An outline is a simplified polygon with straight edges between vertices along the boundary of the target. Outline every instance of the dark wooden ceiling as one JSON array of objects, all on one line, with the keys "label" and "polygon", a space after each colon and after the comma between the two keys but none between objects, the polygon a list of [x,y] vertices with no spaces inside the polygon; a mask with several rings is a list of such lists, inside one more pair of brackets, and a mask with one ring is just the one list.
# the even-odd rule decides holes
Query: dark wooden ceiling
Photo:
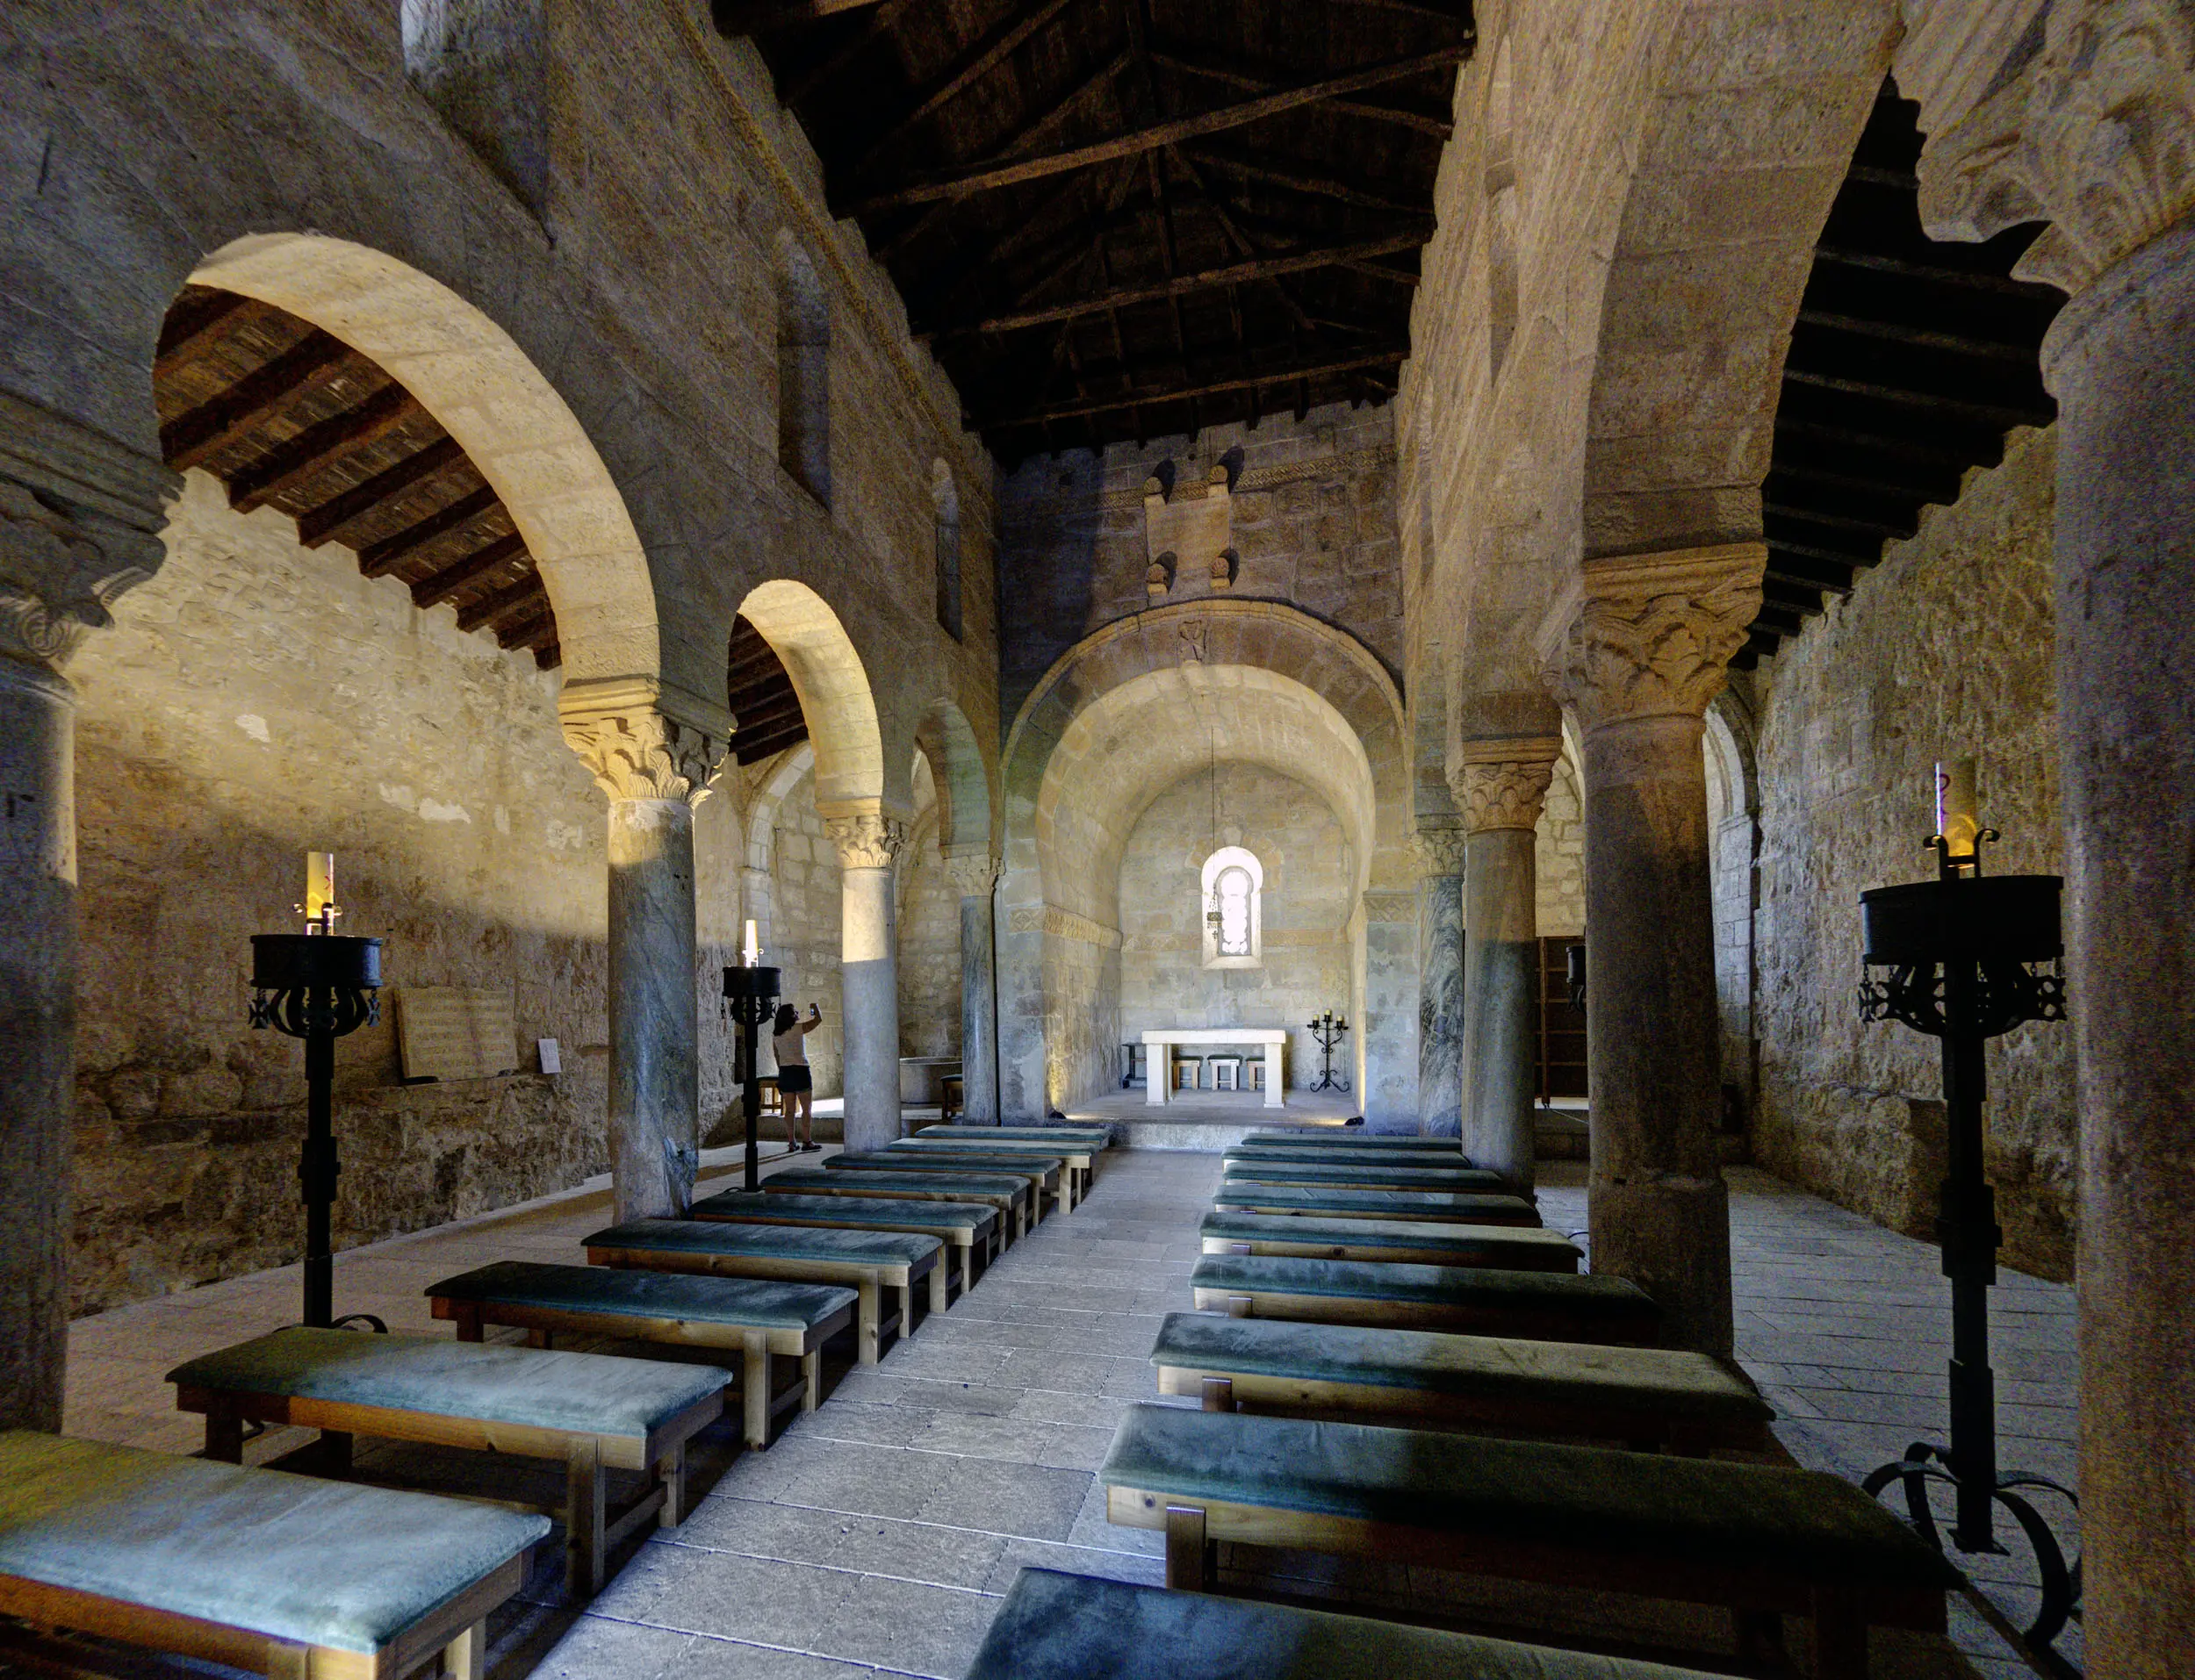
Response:
[{"label": "dark wooden ceiling", "polygon": [[808,727],[795,691],[778,654],[744,615],[736,618],[728,652],[728,705],[737,722],[730,750],[741,766],[755,764],[808,739]]},{"label": "dark wooden ceiling", "polygon": [[364,576],[399,578],[420,607],[453,602],[462,630],[490,630],[504,649],[529,650],[542,668],[561,663],[556,621],[533,561],[504,504],[457,443],[412,395],[369,359],[320,329],[273,306],[224,291],[186,286],[166,318],[154,370],[162,453],[172,468],[200,467],[221,479],[239,512],[270,506],[296,520],[299,542],[312,549],[334,541],[355,550]]},{"label": "dark wooden ceiling", "polygon": [[1820,237],[1785,366],[1762,506],[1768,556],[1762,609],[1736,663],[1749,668],[1822,611],[1825,596],[1848,594],[1857,571],[1879,561],[1884,542],[1914,535],[1923,506],[1954,503],[1966,470],[1998,464],[2008,429],[2050,423],[2056,411],[2039,371],[2041,339],[2065,298],[2056,290],[2009,277],[2040,226],[2014,228],[1983,243],[1932,242],[1920,226],[1915,169],[1921,148],[1917,108],[1885,84]]},{"label": "dark wooden ceiling", "polygon": [[780,90],[821,156],[833,210],[856,218],[962,397],[968,420],[1000,457],[1176,433],[1336,400],[1385,399],[1405,355],[1419,248],[1433,231],[1432,197],[1457,69],[1474,42],[1470,0],[716,0],[718,27],[755,36]]}]

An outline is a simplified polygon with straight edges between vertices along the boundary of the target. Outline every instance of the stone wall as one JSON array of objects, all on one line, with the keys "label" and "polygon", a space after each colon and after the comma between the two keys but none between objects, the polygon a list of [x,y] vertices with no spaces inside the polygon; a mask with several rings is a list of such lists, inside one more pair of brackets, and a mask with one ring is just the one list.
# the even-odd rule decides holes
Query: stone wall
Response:
[{"label": "stone wall", "polygon": [[[1181,1025],[1291,1028],[1286,1068],[1290,1088],[1300,1088],[1316,1079],[1321,1066],[1315,1041],[1302,1023],[1328,1009],[1345,1016],[1352,1009],[1350,915],[1355,894],[1342,827],[1318,794],[1294,779],[1260,767],[1237,764],[1180,780],[1147,808],[1131,832],[1120,865],[1122,1040],[1135,1043],[1144,1030]],[[1261,966],[1241,970],[1203,967],[1201,868],[1213,850],[1216,779],[1220,844],[1241,844],[1256,857],[1263,872]]]},{"label": "stone wall", "polygon": [[[1919,535],[1887,550],[1884,561],[1773,661],[1761,701],[1759,748],[1761,815],[1757,998],[1760,1090],[1755,1152],[1770,1168],[1896,1228],[1923,1236],[1932,1217],[1944,1146],[1937,1043],[1896,1024],[1860,1025],[1852,997],[1861,973],[1858,893],[1925,875],[1922,840],[1932,830],[1932,763],[1939,757],[1976,757],[1982,817],[2005,836],[1987,859],[1992,872],[2058,872],[2062,859],[2053,656],[2055,625],[2051,576],[2055,432],[2013,434],[1999,469],[1970,473],[1956,506],[1926,512]],[[1988,1160],[2011,1265],[2052,1277],[2069,1274],[2074,1203],[2074,1035],[2062,1024],[2028,1026],[1990,1043]]]},{"label": "stone wall", "polygon": [[[820,1006],[824,1023],[807,1036],[806,1048],[817,1096],[838,1096],[843,1092],[842,886],[838,854],[816,809],[813,768],[790,790],[777,810],[772,858],[774,911],[770,957],[781,969],[782,1001],[794,1003],[804,1017],[810,1002]],[[765,1051],[763,1066],[774,1065]]]},{"label": "stone wall", "polygon": [[[386,937],[382,1021],[338,1043],[339,1247],[435,1224],[567,1186],[605,1167],[605,864],[601,795],[558,731],[554,675],[455,627],[450,609],[418,613],[400,582],[363,579],[347,549],[303,550],[280,513],[232,514],[218,483],[193,472],[170,522],[162,571],[117,603],[115,627],[90,640],[72,674],[80,693],[77,778],[83,948],[79,1003],[75,1309],[86,1311],[296,1259],[303,1241],[295,1170],[304,1124],[301,1045],[246,1025],[250,933],[293,930],[306,849],[334,850],[344,931]],[[537,1037],[558,1039],[565,1071],[410,1088],[400,1083],[394,1008],[407,986],[507,987],[517,1013],[512,1065],[534,1070]]]},{"label": "stone wall", "polygon": [[959,895],[946,877],[933,822],[920,825],[902,861],[896,894],[899,1021],[902,1055],[931,1057],[959,1055],[961,1048],[961,979]]},{"label": "stone wall", "polygon": [[1543,937],[1579,936],[1584,932],[1584,815],[1579,779],[1567,751],[1555,765],[1536,830],[1535,861],[1536,932]]}]

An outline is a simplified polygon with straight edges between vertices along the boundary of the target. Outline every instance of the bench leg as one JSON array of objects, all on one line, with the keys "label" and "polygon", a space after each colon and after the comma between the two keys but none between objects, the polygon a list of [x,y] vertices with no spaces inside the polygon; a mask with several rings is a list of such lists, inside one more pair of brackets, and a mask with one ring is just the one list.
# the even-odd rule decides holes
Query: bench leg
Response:
[{"label": "bench leg", "polygon": [[1232,1381],[1227,1377],[1206,1375],[1201,1379],[1201,1410],[1209,1412],[1232,1412],[1236,1410]]},{"label": "bench leg", "polygon": [[802,1390],[801,1411],[810,1413],[817,1411],[820,1403],[820,1350],[814,1350],[802,1356]]},{"label": "bench leg", "polygon": [[942,1253],[929,1273],[929,1310],[933,1313],[942,1313],[947,1310],[950,1267],[947,1256]]},{"label": "bench leg", "polygon": [[1015,1234],[1017,1241],[1026,1236],[1030,1227],[1029,1209],[1025,1203],[1017,1205],[1015,1215],[1016,1224]]},{"label": "bench leg", "polygon": [[976,1243],[972,1241],[968,1246],[959,1251],[961,1276],[961,1289],[963,1298],[972,1289],[974,1280],[974,1257]]},{"label": "bench leg", "polygon": [[759,1450],[766,1447],[768,1441],[772,1393],[771,1359],[764,1335],[752,1331],[745,1335],[743,1352],[742,1391],[744,1404],[744,1428],[746,1445]]},{"label": "bench leg", "polygon": [[915,1296],[914,1286],[911,1280],[909,1284],[897,1288],[898,1305],[897,1339],[903,1341],[910,1337],[913,1326],[912,1313],[912,1302]]},{"label": "bench leg", "polygon": [[553,1348],[553,1332],[546,1328],[533,1327],[526,1330],[525,1335],[526,1339],[525,1345],[530,1349],[545,1350]]},{"label": "bench leg", "polygon": [[461,1303],[455,1307],[454,1317],[457,1339],[466,1342],[478,1343],[484,1341],[484,1325],[479,1303]]},{"label": "bench leg", "polygon": [[573,1597],[582,1602],[594,1598],[602,1588],[607,1550],[606,1533],[607,1475],[596,1443],[591,1439],[573,1444],[567,1463],[567,1582]]},{"label": "bench leg", "polygon": [[657,1467],[658,1478],[664,1492],[663,1502],[658,1513],[658,1526],[663,1528],[677,1527],[683,1519],[686,1509],[686,1442],[680,1441],[667,1451]]},{"label": "bench leg", "polygon": [[1205,1591],[1211,1578],[1212,1546],[1207,1538],[1206,1512],[1200,1507],[1169,1505],[1166,1509],[1165,1552],[1165,1586],[1173,1590]]},{"label": "bench leg", "polygon": [[442,1650],[441,1665],[445,1680],[484,1680],[487,1631],[484,1620],[473,1624],[454,1638]]},{"label": "bench leg", "polygon": [[209,1461],[235,1465],[241,1463],[243,1419],[234,1407],[216,1396],[210,1404],[205,1415],[204,1457]]},{"label": "bench leg", "polygon": [[1227,1300],[1227,1316],[1234,1318],[1247,1318],[1251,1317],[1253,1303],[1251,1297],[1241,1296],[1231,1296]]},{"label": "bench leg", "polygon": [[1817,1585],[1812,1594],[1817,1680],[1868,1680],[1868,1626],[1859,1590],[1846,1583]]},{"label": "bench leg", "polygon": [[322,1470],[328,1475],[339,1476],[348,1475],[352,1468],[354,1438],[349,1432],[322,1430],[319,1437],[320,1461]]},{"label": "bench leg", "polygon": [[873,1366],[879,1362],[880,1353],[879,1315],[881,1287],[872,1277],[857,1283],[857,1339],[859,1364]]}]

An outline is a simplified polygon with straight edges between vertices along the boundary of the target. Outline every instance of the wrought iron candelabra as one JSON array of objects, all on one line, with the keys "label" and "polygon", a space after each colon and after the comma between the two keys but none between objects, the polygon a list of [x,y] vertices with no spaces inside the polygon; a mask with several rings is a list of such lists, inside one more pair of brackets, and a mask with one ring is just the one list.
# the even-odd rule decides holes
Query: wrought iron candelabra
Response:
[{"label": "wrought iron candelabra", "polygon": [[[337,935],[325,931],[252,936],[254,994],[248,1017],[253,1029],[270,1028],[304,1041],[307,1095],[307,1130],[299,1169],[306,1225],[303,1276],[303,1323],[311,1327],[332,1326],[331,1212],[341,1168],[332,1124],[332,1092],[335,1040],[378,1020],[382,939]],[[378,1319],[363,1314],[349,1316],[374,1328],[385,1329]],[[324,915],[320,928],[331,925]]]},{"label": "wrought iron candelabra", "polygon": [[723,969],[723,993],[730,1013],[739,1029],[738,1073],[742,1083],[745,1136],[744,1187],[749,1192],[759,1189],[759,1126],[761,1100],[758,1060],[758,1030],[774,1015],[781,983],[781,971],[775,966],[742,965]]},{"label": "wrought iron candelabra", "polygon": [[1900,1460],[1876,1469],[1861,1484],[1872,1496],[1897,1483],[1915,1528],[1940,1550],[1945,1540],[1930,1504],[1930,1484],[1949,1484],[1955,1502],[1948,1539],[1963,1554],[2003,1554],[1995,1529],[1995,1505],[2002,1504],[2035,1551],[2041,1598],[2033,1623],[2019,1633],[2029,1651],[2060,1676],[2077,1673],[2052,1644],[2079,1611],[2079,1563],[2069,1562],[2030,1494],[2050,1492],[2076,1504],[2072,1492],[2042,1475],[1998,1471],[1988,1325],[1988,1289],[1996,1282],[1995,1255],[2002,1237],[1983,1162],[1984,1044],[2025,1022],[2060,1022],[2065,1015],[2058,876],[1983,876],[1980,844],[1997,840],[1997,830],[1983,829],[1969,854],[1955,857],[1941,834],[1928,842],[1938,854],[1939,878],[1862,894],[1866,964],[1888,972],[1858,988],[1862,1020],[1895,1020],[1940,1040],[1948,1136],[1947,1167],[1936,1229],[1952,1296],[1953,1354],[1948,1366],[1950,1443],[1913,1442]]},{"label": "wrought iron candelabra", "polygon": [[1335,1045],[1348,1030],[1346,1019],[1339,1019],[1330,1010],[1306,1024],[1320,1044],[1322,1054],[1322,1066],[1320,1079],[1309,1088],[1313,1091],[1332,1090],[1346,1093],[1350,1089],[1349,1081],[1336,1074],[1332,1065],[1332,1054]]}]

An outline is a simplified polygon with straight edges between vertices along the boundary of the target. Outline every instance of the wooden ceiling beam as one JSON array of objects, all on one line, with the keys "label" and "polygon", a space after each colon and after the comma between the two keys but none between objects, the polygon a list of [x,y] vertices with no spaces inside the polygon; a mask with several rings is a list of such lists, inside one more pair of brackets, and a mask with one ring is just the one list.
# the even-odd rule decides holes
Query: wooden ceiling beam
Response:
[{"label": "wooden ceiling beam", "polygon": [[1789,552],[1773,543],[1769,550],[1769,562],[1764,572],[1764,579],[1847,598],[1853,592],[1849,571],[1844,581],[1836,581],[1813,571],[1796,569],[1785,556]]},{"label": "wooden ceiling beam", "polygon": [[1797,324],[1839,333],[1852,334],[1963,357],[2007,362],[2030,369],[2037,364],[2037,350],[2034,343],[1984,338],[1970,334],[1923,329],[1885,319],[1802,307],[1795,319]]},{"label": "wooden ceiling beam", "polygon": [[1047,0],[1031,11],[1001,25],[974,47],[907,112],[867,147],[852,169],[857,177],[867,172],[879,155],[907,137],[916,126],[998,66],[1026,40],[1054,20],[1066,7],[1070,0]]},{"label": "wooden ceiling beam", "polygon": [[[1256,71],[1190,54],[1177,47],[1170,50],[1154,48],[1149,55],[1153,63],[1183,75],[1207,78],[1249,92],[1269,92],[1284,84],[1283,74],[1274,67],[1260,65]],[[1332,108],[1352,116],[1406,127],[1444,141],[1452,135],[1453,123],[1443,117],[1369,101],[1336,98],[1328,102]]]},{"label": "wooden ceiling beam", "polygon": [[1450,46],[1345,73],[1194,115],[1166,119],[1087,145],[1008,162],[996,162],[915,182],[871,196],[849,207],[851,213],[860,215],[967,197],[1015,185],[1262,121],[1295,109],[1457,63],[1468,55],[1468,46]]},{"label": "wooden ceiling beam", "polygon": [[1061,407],[1000,414],[968,422],[972,429],[984,430],[1008,426],[1023,426],[1148,405],[1177,402],[1195,398],[1312,379],[1371,368],[1396,366],[1408,358],[1407,348],[1398,348],[1308,367],[1278,367],[1246,377],[1171,389],[1147,388],[1105,398]]},{"label": "wooden ceiling beam", "polygon": [[784,104],[795,107],[824,83],[839,74],[867,48],[885,37],[912,0],[884,0],[850,39],[802,76],[783,97]]},{"label": "wooden ceiling beam", "polygon": [[748,702],[745,708],[732,708],[736,722],[734,738],[751,730],[758,734],[767,733],[790,718],[804,717],[804,713],[798,697],[788,688],[766,700]]},{"label": "wooden ceiling beam", "polygon": [[348,345],[315,328],[297,343],[205,403],[181,415],[161,428],[161,445],[164,460],[177,471],[194,466],[242,438],[279,408],[352,355]]},{"label": "wooden ceiling beam", "polygon": [[728,39],[768,32],[814,24],[833,15],[873,7],[879,0],[712,0],[712,18],[718,32]]},{"label": "wooden ceiling beam", "polygon": [[[2063,302],[2063,296],[2049,286],[1987,271],[1951,266],[1947,262],[1925,262],[1902,256],[1825,241],[1817,247],[1816,261],[1868,269],[1946,287],[1988,292],[2056,306]],[[1961,248],[1947,245],[1947,254]]]},{"label": "wooden ceiling beam", "polygon": [[414,551],[456,530],[499,505],[499,498],[492,487],[482,486],[387,538],[369,544],[358,555],[362,571],[368,577],[385,576]]},{"label": "wooden ceiling beam", "polygon": [[460,609],[457,620],[458,629],[468,632],[510,617],[533,602],[546,602],[545,591],[536,573],[530,573]]},{"label": "wooden ceiling beam", "polygon": [[754,741],[743,741],[735,736],[733,746],[735,759],[743,766],[756,763],[809,739],[805,722],[781,729]]},{"label": "wooden ceiling beam", "polygon": [[298,516],[299,542],[306,548],[316,548],[338,538],[345,528],[371,514],[390,499],[467,458],[454,439],[444,436],[399,461],[372,478]]},{"label": "wooden ceiling beam", "polygon": [[507,650],[536,650],[556,645],[560,638],[553,612],[544,611],[542,616],[508,625],[498,632],[498,643]]},{"label": "wooden ceiling beam", "polygon": [[222,338],[257,307],[255,300],[235,292],[215,291],[205,297],[178,303],[170,311],[163,325],[154,367],[155,380],[163,379],[198,358],[200,353]]},{"label": "wooden ceiling beam", "polygon": [[507,562],[524,557],[527,550],[523,537],[515,533],[498,539],[412,585],[411,592],[415,606],[424,610],[448,599],[471,584]]},{"label": "wooden ceiling beam", "polygon": [[1301,168],[1279,167],[1275,160],[1245,158],[1205,144],[1184,147],[1198,160],[1249,180],[1306,195],[1324,197],[1355,206],[1423,219],[1429,215],[1425,204],[1409,204],[1374,192],[1368,188]]},{"label": "wooden ceiling beam", "polygon": [[1961,420],[1980,420],[2005,431],[2016,426],[2044,427],[2055,420],[2055,405],[1988,403],[1871,381],[1851,379],[1794,366],[1788,361],[1783,374],[1784,383],[1804,384],[1916,409],[1940,411]]},{"label": "wooden ceiling beam", "polygon": [[400,384],[390,384],[355,406],[306,428],[228,479],[231,506],[238,512],[248,512],[309,481],[350,453],[376,442],[424,412],[414,398]]}]

